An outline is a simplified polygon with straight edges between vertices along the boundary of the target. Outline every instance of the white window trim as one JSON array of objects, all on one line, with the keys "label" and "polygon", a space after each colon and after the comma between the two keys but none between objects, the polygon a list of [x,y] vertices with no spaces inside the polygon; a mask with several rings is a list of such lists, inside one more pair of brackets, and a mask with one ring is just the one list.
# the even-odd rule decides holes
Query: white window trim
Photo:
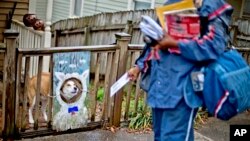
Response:
[{"label": "white window trim", "polygon": [[74,12],[75,0],[70,0],[70,4],[69,15],[70,18],[74,18],[83,16],[83,12],[84,0],[82,0],[82,4],[81,8],[80,12],[81,11],[79,16],[75,15],[74,16]]},{"label": "white window trim", "polygon": [[135,9],[134,6],[135,8],[135,3],[136,1],[141,2],[146,2],[151,4],[150,8],[153,8],[151,9],[155,8],[155,2],[156,4],[155,0],[151,0],[151,2],[148,2],[144,0],[128,0],[128,3],[127,10],[134,10]]}]

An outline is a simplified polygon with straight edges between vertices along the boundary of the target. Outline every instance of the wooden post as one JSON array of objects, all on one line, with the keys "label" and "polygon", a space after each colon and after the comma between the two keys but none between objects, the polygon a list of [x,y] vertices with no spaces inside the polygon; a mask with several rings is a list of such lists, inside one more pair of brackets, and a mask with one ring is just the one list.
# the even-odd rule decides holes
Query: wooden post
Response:
[{"label": "wooden post", "polygon": [[90,37],[90,32],[91,28],[89,27],[85,27],[84,30],[84,35],[83,39],[84,37],[84,41],[83,45],[89,45],[90,43],[91,38]]},{"label": "wooden post", "polygon": [[16,74],[16,40],[19,34],[17,31],[11,30],[5,30],[4,35],[6,43],[5,63],[4,64],[4,73],[3,80],[5,83],[4,87],[3,104],[4,105],[3,110],[4,110],[3,119],[4,126],[3,127],[3,138],[6,139],[13,139],[16,131],[15,118],[15,102]]},{"label": "wooden post", "polygon": [[132,35],[133,29],[133,21],[131,20],[127,20],[127,23],[123,31],[124,32],[128,34]]},{"label": "wooden post", "polygon": [[[131,35],[124,33],[118,33],[115,35],[117,40],[117,44],[120,49],[119,61],[118,65],[117,80],[126,72],[127,56],[128,49],[128,45],[131,39]],[[118,126],[120,125],[121,113],[122,99],[123,95],[123,91],[121,90],[119,91],[118,91],[114,98],[114,107],[113,118],[113,122],[112,122],[114,126]]]}]

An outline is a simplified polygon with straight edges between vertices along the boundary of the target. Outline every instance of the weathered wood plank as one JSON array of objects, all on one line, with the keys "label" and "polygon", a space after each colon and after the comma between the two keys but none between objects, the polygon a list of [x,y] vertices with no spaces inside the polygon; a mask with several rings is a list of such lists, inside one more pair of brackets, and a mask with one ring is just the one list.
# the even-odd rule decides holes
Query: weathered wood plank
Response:
[{"label": "weathered wood plank", "polygon": [[[53,92],[53,83],[51,83],[50,87],[50,91],[49,95],[50,95],[48,98],[48,122],[47,124],[49,129],[53,128],[52,127],[52,107],[53,109],[52,101],[54,97]],[[53,72],[54,64],[52,60],[53,60],[53,55],[51,55],[50,58],[51,62],[50,60],[50,65],[49,69],[51,70],[49,70],[51,74],[50,76],[52,81],[53,79],[54,72],[53,74]]]},{"label": "weathered wood plank", "polygon": [[15,117],[18,129],[19,128],[21,128],[21,124],[19,119],[18,121],[19,117],[18,119],[19,109],[19,103],[23,103],[23,101],[19,101],[20,99],[23,100],[22,97],[23,99],[23,92],[21,90],[21,79],[22,75],[21,77],[22,73],[21,75],[22,67],[22,54],[18,54],[17,65],[17,72],[16,87],[16,102],[15,106],[16,110]]},{"label": "weathered wood plank", "polygon": [[[115,83],[117,76],[118,65],[119,59],[119,54],[120,56],[119,51],[119,50],[118,48],[114,54],[114,59],[112,61],[112,71],[110,72],[114,72],[111,76],[110,80],[111,86],[114,82]],[[109,103],[110,101],[109,105],[109,109],[108,112],[109,110],[108,116],[109,114],[109,121],[112,126],[113,122],[114,108],[114,97],[111,97]]]},{"label": "weathered wood plank", "polygon": [[13,139],[15,135],[16,130],[15,121],[15,97],[16,91],[15,87],[16,81],[16,74],[11,71],[16,70],[16,40],[19,34],[18,32],[11,30],[6,30],[4,33],[4,35],[6,39],[6,53],[5,58],[4,71],[3,82],[5,82],[4,88],[3,105],[5,105],[3,108],[4,111],[5,109],[4,117],[2,120],[3,123],[4,121],[3,132],[3,138],[6,139]]},{"label": "weathered wood plank", "polygon": [[42,66],[43,62],[43,56],[39,56],[38,65],[37,81],[36,84],[37,88],[36,89],[35,108],[35,112],[34,121],[35,121],[34,125],[34,129],[37,130],[38,128],[38,120],[40,111],[39,109],[40,101],[41,81],[42,74],[43,64]]},{"label": "weathered wood plank", "polygon": [[92,104],[91,108],[92,106],[91,111],[91,121],[95,121],[96,108],[97,100],[97,92],[99,88],[99,82],[100,68],[101,54],[99,53],[98,52],[97,57],[95,72],[95,77],[94,81],[93,90],[91,95],[92,99],[91,106]]},{"label": "weathered wood plank", "polygon": [[102,114],[102,120],[108,120],[109,107],[108,104],[110,100],[110,95],[109,97],[110,91],[110,84],[111,86],[110,81],[111,75],[113,75],[113,73],[111,74],[112,63],[113,57],[113,53],[108,53],[107,62],[106,60],[107,64],[107,69],[105,74],[104,87],[104,100],[102,108],[103,109]]},{"label": "weathered wood plank", "polygon": [[27,121],[26,123],[27,107],[27,99],[29,86],[28,81],[29,83],[29,79],[30,63],[30,57],[26,57],[25,61],[25,65],[24,80],[24,89],[23,102],[22,106],[23,105],[21,116],[21,130],[23,133],[26,129],[26,127]]},{"label": "weathered wood plank", "polygon": [[[133,86],[133,82],[130,82],[127,88],[126,104],[125,111],[124,120],[128,120],[129,110],[130,106],[131,96]],[[130,68],[134,65],[135,57],[134,52],[130,52],[129,59],[128,63],[129,61],[129,68]]]},{"label": "weathered wood plank", "polygon": [[115,51],[116,48],[117,50],[117,46],[115,45],[99,45],[97,46],[83,46],[67,47],[59,47],[43,48],[36,49],[26,48],[18,48],[18,51],[23,54],[26,55],[43,55],[47,54],[48,55],[54,53],[72,52],[85,51],[94,51],[92,52],[104,51],[108,52],[109,51]]},{"label": "weathered wood plank", "polygon": [[[128,48],[128,44],[131,38],[132,37],[128,34],[122,33],[118,34],[120,33],[116,34],[117,42],[117,43],[120,48],[119,64],[117,74],[117,80],[126,72],[127,58]],[[121,112],[122,100],[123,94],[123,90],[119,90],[115,96],[114,111],[114,118],[113,125],[118,126],[120,125]]]},{"label": "weathered wood plank", "polygon": [[[140,85],[139,87],[140,81],[137,81],[136,83],[135,96],[134,112],[135,115],[137,115],[138,110],[138,106],[140,95]],[[138,80],[140,80],[141,76],[142,75],[139,75]]]}]

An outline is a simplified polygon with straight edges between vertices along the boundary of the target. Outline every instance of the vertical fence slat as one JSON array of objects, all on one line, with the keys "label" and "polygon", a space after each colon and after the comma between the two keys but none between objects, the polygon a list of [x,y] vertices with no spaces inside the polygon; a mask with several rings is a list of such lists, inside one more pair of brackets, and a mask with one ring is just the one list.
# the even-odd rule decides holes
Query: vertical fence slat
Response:
[{"label": "vertical fence slat", "polygon": [[[140,86],[139,85],[140,81],[137,81],[136,84],[135,96],[135,100],[134,103],[135,101],[134,114],[137,115],[138,107],[139,100],[140,94]],[[140,80],[141,75],[139,75],[138,80]]]},{"label": "vertical fence slat", "polygon": [[100,66],[100,62],[101,54],[99,53],[97,53],[97,59],[95,71],[95,76],[93,88],[92,98],[93,96],[92,100],[93,100],[91,112],[91,121],[95,121],[96,108],[97,100],[97,96],[99,81]]},{"label": "vertical fence slat", "polygon": [[[130,103],[132,90],[133,86],[133,82],[130,82],[127,88],[126,104],[125,113],[124,120],[128,120],[129,113]],[[135,56],[134,52],[131,52],[130,61],[129,69],[130,68],[133,66],[135,60]]]},{"label": "vertical fence slat", "polygon": [[145,113],[147,110],[147,96],[146,92],[143,91],[144,99],[143,98],[144,103],[143,110]]},{"label": "vertical fence slat", "polygon": [[[115,83],[116,77],[117,77],[117,73],[116,73],[118,68],[119,54],[119,49],[117,49],[113,56],[114,56],[114,59],[112,61],[112,71],[110,72],[113,72],[110,79],[111,79],[110,82],[111,84]],[[110,101],[109,105],[109,109],[108,112],[109,110],[108,116],[109,114],[109,123],[112,124],[113,124],[113,120],[114,110],[113,111],[114,107],[114,97],[111,97],[109,103]]]},{"label": "vertical fence slat", "polygon": [[[5,119],[4,121],[5,117],[5,113],[6,105],[5,107],[6,100],[5,102],[6,98],[6,90],[5,83],[3,80],[3,88],[2,103],[2,130],[0,131],[3,131],[5,126]],[[3,69],[3,76],[6,72],[5,68],[4,70],[5,67],[4,66],[7,65],[8,61],[7,63],[7,59],[4,59]],[[6,54],[6,51],[4,54],[4,58],[5,58]]]},{"label": "vertical fence slat", "polygon": [[50,58],[51,58],[50,61],[50,67],[49,67],[51,75],[50,74],[51,79],[49,80],[51,80],[50,91],[49,95],[52,96],[52,97],[49,97],[48,100],[48,128],[51,128],[52,126],[52,107],[53,109],[52,104],[53,99],[52,99],[53,97],[53,66],[54,68],[53,59],[53,55],[51,55]]},{"label": "vertical fence slat", "polygon": [[110,85],[110,75],[112,75],[111,72],[112,61],[113,57],[113,53],[108,53],[107,62],[107,69],[105,74],[104,87],[104,101],[102,109],[103,109],[102,118],[103,120],[107,120],[108,118],[108,112],[109,108],[108,110],[109,96],[110,98],[109,94],[110,90],[109,91]]},{"label": "vertical fence slat", "polygon": [[21,116],[21,131],[25,131],[26,127],[26,122],[27,124],[26,120],[27,110],[27,98],[29,86],[29,80],[30,64],[30,57],[26,57],[25,62],[25,67],[24,80],[25,78],[24,83],[24,90],[23,101],[22,105],[23,105]]},{"label": "vertical fence slat", "polygon": [[41,77],[42,72],[43,64],[42,66],[43,62],[43,56],[39,56],[38,64],[38,68],[37,81],[36,97],[35,100],[36,101],[35,104],[36,104],[35,107],[35,116],[34,121],[35,119],[34,128],[36,131],[38,128],[38,123],[39,115],[40,109],[39,111],[40,95],[41,83],[41,79],[42,75]]},{"label": "vertical fence slat", "polygon": [[20,129],[20,118],[18,118],[19,116],[17,115],[20,115],[19,111],[20,103],[19,101],[22,93],[21,88],[21,79],[22,75],[21,77],[22,73],[21,75],[22,67],[22,54],[18,54],[17,70],[16,85],[16,108],[15,106],[16,110],[15,117],[18,129],[19,127]]}]

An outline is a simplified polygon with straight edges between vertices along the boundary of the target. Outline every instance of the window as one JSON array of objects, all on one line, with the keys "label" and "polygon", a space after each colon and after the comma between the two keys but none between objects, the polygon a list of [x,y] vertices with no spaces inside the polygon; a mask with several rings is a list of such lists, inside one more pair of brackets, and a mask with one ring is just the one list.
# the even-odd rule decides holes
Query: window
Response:
[{"label": "window", "polygon": [[82,16],[82,10],[83,4],[83,0],[72,0],[71,7],[71,16],[76,17]]},{"label": "window", "polygon": [[151,7],[151,3],[148,2],[136,1],[134,3],[134,8],[135,10],[148,9]]},{"label": "window", "polygon": [[82,0],[75,0],[74,7],[74,13],[73,14],[77,16],[81,16],[82,2]]}]

